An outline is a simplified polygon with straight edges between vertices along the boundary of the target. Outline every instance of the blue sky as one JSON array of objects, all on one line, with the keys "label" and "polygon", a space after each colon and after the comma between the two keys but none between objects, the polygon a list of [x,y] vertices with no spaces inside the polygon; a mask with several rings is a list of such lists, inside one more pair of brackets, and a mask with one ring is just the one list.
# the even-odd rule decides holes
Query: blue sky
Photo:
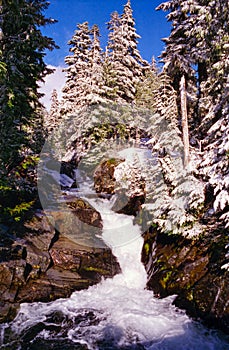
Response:
[{"label": "blue sky", "polygon": [[[50,0],[50,5],[48,9],[45,13],[46,17],[51,17],[58,20],[56,24],[49,26],[42,30],[43,33],[53,38],[61,49],[48,52],[45,58],[45,63],[55,66],[64,66],[64,58],[69,52],[69,47],[67,43],[71,38],[76,28],[76,24],[88,21],[90,26],[96,24],[100,27],[101,35],[101,46],[105,48],[107,40],[107,34],[106,23],[110,18],[110,14],[115,10],[122,13],[126,0]],[[164,11],[155,11],[155,8],[163,1],[157,0],[132,0],[133,15],[135,19],[137,32],[141,36],[138,47],[143,58],[150,61],[153,55],[156,59],[164,47],[161,38],[168,36],[170,31],[170,23],[167,22]]]}]

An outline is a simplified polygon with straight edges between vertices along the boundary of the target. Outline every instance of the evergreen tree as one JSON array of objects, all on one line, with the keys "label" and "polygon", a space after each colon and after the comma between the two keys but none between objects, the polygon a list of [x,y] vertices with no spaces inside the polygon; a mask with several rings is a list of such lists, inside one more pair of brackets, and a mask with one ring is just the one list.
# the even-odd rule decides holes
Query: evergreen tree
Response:
[{"label": "evergreen tree", "polygon": [[106,98],[109,101],[114,101],[116,100],[118,95],[117,93],[118,89],[117,85],[116,72],[114,68],[113,64],[109,57],[108,51],[107,47],[106,50],[104,54],[103,55],[103,94],[102,96]]},{"label": "evergreen tree", "polygon": [[[196,88],[198,88],[198,108],[196,116],[196,124],[202,125],[201,128],[212,120],[213,121],[212,115],[218,114],[219,115],[225,106],[225,96],[224,92],[227,84],[228,68],[228,6],[224,0],[193,0],[189,1],[185,0],[172,0],[161,4],[157,9],[162,9],[170,12],[167,16],[168,20],[172,21],[173,28],[168,39],[164,39],[167,47],[161,56],[164,62],[169,75],[173,78],[175,86],[178,92],[180,78],[184,74],[186,79],[188,92],[188,100],[195,90],[192,87],[195,81],[193,77],[197,76]],[[197,72],[195,72],[193,67],[197,67]],[[205,117],[206,123],[202,122]]]},{"label": "evergreen tree", "polygon": [[[214,192],[214,198],[212,198],[214,210],[220,214],[222,219],[229,223],[228,207],[229,199],[228,193],[229,189],[227,180],[229,171],[228,166],[228,144],[229,126],[228,122],[229,104],[229,86],[228,82],[229,66],[229,48],[228,44],[229,34],[228,1],[220,0],[193,0],[187,1],[177,0],[179,1],[172,0],[160,5],[158,9],[169,10],[170,12],[167,18],[172,21],[173,27],[170,37],[166,39],[167,47],[163,54],[163,58],[166,64],[171,63],[170,70],[172,77],[173,71],[173,67],[178,81],[183,72],[180,66],[176,72],[176,66],[171,58],[178,52],[180,62],[186,61],[194,67],[197,67],[196,75],[198,80],[197,83],[198,92],[197,97],[198,101],[196,112],[196,127],[192,132],[194,136],[198,138],[202,157],[199,166],[200,173]],[[191,78],[186,75],[187,80]]]},{"label": "evergreen tree", "polygon": [[[225,116],[225,107],[227,110],[228,102],[225,93],[228,88],[227,86],[227,82],[229,71],[229,49],[228,45],[229,37],[229,26],[228,1],[216,0],[213,1],[199,0],[196,12],[197,16],[196,17],[195,25],[192,29],[190,25],[190,36],[195,38],[196,41],[191,53],[198,67],[199,89],[199,108],[198,112],[200,116],[201,124],[209,125],[209,123],[213,122],[224,114]],[[204,126],[203,130],[207,130]],[[206,121],[203,123],[203,119]]]},{"label": "evergreen tree", "polygon": [[111,76],[110,80],[109,75],[106,79],[108,82],[109,91],[109,95],[114,95],[117,102],[123,102],[123,92],[120,90],[123,89],[123,77],[126,82],[125,85],[129,86],[129,90],[131,90],[131,79],[127,75],[126,69],[123,65],[124,50],[121,41],[122,32],[121,27],[121,20],[117,11],[116,11],[111,14],[111,18],[108,23],[109,37],[106,56],[106,62],[105,60],[107,71]]},{"label": "evergreen tree", "polygon": [[[171,11],[167,16],[167,20],[172,21],[172,29],[169,38],[162,39],[166,45],[165,49],[160,56],[165,64],[163,68],[171,78],[175,89],[177,92],[181,92],[178,99],[178,103],[180,114],[181,124],[183,124],[184,119],[189,120],[189,124],[194,124],[194,113],[196,105],[196,74],[190,54],[191,47],[191,43],[189,39],[189,33],[187,30],[187,25],[190,17],[189,6],[192,1],[187,2],[186,0],[172,0],[161,4],[157,8],[157,10]],[[184,128],[183,130],[183,138],[188,141],[187,131],[184,136]],[[183,109],[185,105],[186,110]],[[188,144],[186,148],[189,148]]]},{"label": "evergreen tree", "polygon": [[1,30],[0,41],[1,63],[1,71],[5,73],[1,75],[0,98],[0,131],[1,135],[0,156],[0,160],[2,168],[7,174],[20,160],[20,158],[25,151],[31,149],[31,144],[35,144],[32,139],[35,134],[32,130],[36,130],[39,126],[40,121],[40,117],[37,113],[39,102],[38,83],[50,72],[43,60],[45,49],[53,50],[56,46],[52,39],[42,35],[40,28],[45,25],[56,22],[54,20],[45,18],[43,11],[47,9],[50,4],[44,0],[38,0],[34,1],[30,0],[2,0],[0,10],[0,24]]},{"label": "evergreen tree", "polygon": [[103,101],[104,91],[104,76],[103,72],[102,51],[99,38],[100,34],[99,29],[97,25],[94,25],[91,30],[92,42],[92,44],[89,56],[89,67],[90,71],[89,74],[91,87],[90,88],[90,92],[88,96],[87,97],[87,104],[90,105],[101,102]]},{"label": "evergreen tree", "polygon": [[157,70],[156,65],[154,58],[153,57],[152,62],[150,68],[145,72],[144,77],[142,80],[137,83],[136,88],[136,105],[139,107],[143,107],[143,108],[155,110],[156,106],[155,99],[155,92],[160,85],[160,77]]},{"label": "evergreen tree", "polygon": [[91,89],[90,59],[90,52],[92,44],[88,22],[86,22],[77,25],[77,29],[74,34],[72,38],[68,43],[71,46],[69,50],[73,54],[66,57],[65,61],[68,67],[64,70],[66,73],[66,77],[67,77],[65,86],[63,89],[63,97],[61,105],[61,114],[68,115],[72,115],[76,114],[77,110],[83,106]]},{"label": "evergreen tree", "polygon": [[125,4],[123,13],[121,17],[122,29],[123,40],[126,46],[128,55],[127,57],[126,64],[132,70],[133,74],[133,82],[138,81],[143,75],[144,71],[149,69],[149,63],[141,57],[140,53],[137,47],[139,37],[141,36],[136,33],[135,22],[133,16],[133,12],[130,0],[128,0],[126,6]]},{"label": "evergreen tree", "polygon": [[140,37],[136,32],[134,20],[130,0],[126,3],[121,19],[116,11],[111,15],[111,19],[108,26],[109,31],[110,29],[108,46],[110,62],[115,73],[114,85],[116,86],[117,100],[129,102],[134,102],[136,91],[136,85],[143,76],[144,68],[148,66],[147,62],[143,60],[137,48],[138,38]]},{"label": "evergreen tree", "polygon": [[60,109],[59,103],[57,91],[58,90],[54,89],[51,96],[51,104],[49,113],[47,113],[46,117],[44,120],[44,125],[46,132],[47,135],[49,135],[59,123],[60,121],[60,112],[59,107]]}]

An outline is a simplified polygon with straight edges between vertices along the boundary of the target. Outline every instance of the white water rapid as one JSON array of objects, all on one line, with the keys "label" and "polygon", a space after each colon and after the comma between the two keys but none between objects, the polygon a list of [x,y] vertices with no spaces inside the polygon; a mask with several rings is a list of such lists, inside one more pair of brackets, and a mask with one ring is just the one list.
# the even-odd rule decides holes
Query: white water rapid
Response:
[{"label": "white water rapid", "polygon": [[[145,270],[141,262],[141,253],[143,241],[139,227],[133,224],[133,217],[115,213],[111,210],[112,204],[109,200],[98,198],[86,199],[100,212],[103,220],[103,239],[108,246],[110,246],[120,265],[122,273],[111,279],[107,279],[89,289],[73,293],[70,298],[57,300],[50,303],[42,303],[22,304],[15,320],[9,324],[3,325],[1,334],[2,342],[1,349],[16,349],[27,350],[39,349],[43,350],[52,349],[86,349],[95,350],[104,349],[108,350],[123,349],[168,350],[224,350],[229,349],[228,343],[216,332],[207,329],[200,324],[191,320],[184,312],[178,309],[172,304],[174,297],[170,297],[163,299],[157,299],[152,292],[145,289],[147,278]],[[87,192],[89,188],[85,184],[80,190]]]}]

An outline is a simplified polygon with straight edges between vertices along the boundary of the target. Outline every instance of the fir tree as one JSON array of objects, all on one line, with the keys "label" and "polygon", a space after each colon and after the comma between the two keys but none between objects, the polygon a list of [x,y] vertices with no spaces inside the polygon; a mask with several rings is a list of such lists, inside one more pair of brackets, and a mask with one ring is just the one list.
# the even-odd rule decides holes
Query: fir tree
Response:
[{"label": "fir tree", "polygon": [[155,110],[156,106],[155,101],[155,92],[160,85],[160,78],[157,70],[156,63],[154,59],[152,59],[152,62],[150,67],[145,73],[143,78],[137,83],[136,88],[136,105],[139,107],[143,107],[143,108]]},{"label": "fir tree", "polygon": [[114,101],[116,100],[118,96],[117,91],[118,91],[116,73],[112,62],[109,57],[108,52],[108,48],[106,48],[106,50],[104,54],[103,55],[103,91],[104,89],[103,94],[102,96],[106,98],[109,101]]},{"label": "fir tree", "polygon": [[128,0],[127,4],[124,6],[124,10],[121,19],[116,11],[111,15],[111,19],[108,25],[108,29],[110,30],[108,46],[110,62],[115,73],[115,78],[116,92],[118,97],[117,100],[121,101],[125,101],[129,103],[134,102],[136,91],[136,85],[143,76],[144,69],[147,65],[147,62],[143,60],[137,48],[138,38],[140,37],[136,32],[134,19],[130,1]]},{"label": "fir tree", "polygon": [[106,56],[106,67],[109,68],[109,72],[113,79],[107,79],[109,83],[108,85],[110,90],[109,95],[113,94],[118,102],[123,102],[123,94],[121,90],[123,87],[123,83],[122,78],[124,74],[126,82],[126,85],[131,87],[131,82],[129,78],[127,80],[127,74],[122,62],[124,53],[123,45],[121,44],[120,39],[122,34],[121,27],[121,20],[118,13],[116,11],[111,14],[111,18],[108,24],[109,33],[109,37]]},{"label": "fir tree", "polygon": [[18,164],[23,153],[29,150],[34,142],[32,137],[36,134],[31,130],[35,130],[39,127],[40,121],[40,117],[37,113],[39,102],[38,83],[50,72],[43,60],[45,49],[53,50],[56,46],[52,39],[42,35],[40,28],[45,25],[56,22],[54,20],[45,18],[43,11],[47,9],[50,4],[44,0],[38,0],[34,1],[24,0],[19,1],[15,0],[2,0],[0,10],[1,25],[0,45],[2,74],[1,75],[0,100],[0,131],[1,135],[0,158],[0,162],[6,173],[9,173],[12,168]]},{"label": "fir tree", "polygon": [[[195,73],[198,80],[195,87],[198,88],[198,109],[197,111],[195,125],[199,124],[206,125],[203,121],[204,117],[208,124],[213,114],[220,114],[225,105],[225,96],[224,92],[227,84],[228,68],[228,17],[227,4],[222,0],[196,0],[188,1],[180,0],[178,1],[172,0],[161,4],[157,9],[162,9],[170,12],[167,16],[168,20],[172,21],[173,28],[168,39],[164,39],[167,47],[161,56],[164,62],[169,75],[173,78],[176,90],[178,90],[178,84],[182,75],[185,75],[187,84],[189,104],[190,104],[190,98],[196,90],[192,88],[195,81],[193,77]],[[195,66],[197,67],[197,72],[193,71]]]},{"label": "fir tree", "polygon": [[87,104],[90,105],[101,102],[103,101],[104,89],[104,76],[103,72],[102,51],[99,38],[100,34],[99,29],[97,25],[94,25],[91,30],[92,42],[91,51],[90,49],[89,58],[89,65],[90,73],[89,71],[90,83],[91,85],[89,94],[87,97]]},{"label": "fir tree", "polygon": [[228,208],[229,199],[228,194],[229,189],[227,180],[228,176],[228,153],[229,145],[228,141],[229,127],[228,121],[229,103],[229,86],[228,82],[229,64],[228,55],[229,51],[228,40],[228,3],[222,0],[205,0],[177,1],[173,0],[162,4],[158,7],[170,11],[167,18],[173,22],[173,28],[170,37],[166,40],[167,46],[163,58],[168,67],[171,62],[171,76],[174,77],[172,71],[173,67],[178,80],[180,75],[183,74],[182,67],[178,67],[178,71],[175,70],[176,66],[171,58],[178,52],[179,54],[180,62],[186,61],[194,67],[197,67],[196,75],[198,80],[196,87],[198,87],[196,117],[196,128],[192,130],[192,134],[198,139],[201,153],[201,160],[199,166],[199,172],[214,192],[214,198],[212,198],[213,208],[222,219],[229,223]]},{"label": "fir tree", "polygon": [[185,152],[185,164],[188,165],[190,157],[189,152],[189,125],[195,124],[194,117],[194,113],[196,105],[196,84],[195,71],[193,67],[190,52],[191,44],[188,37],[187,24],[189,20],[190,14],[189,4],[192,3],[185,0],[171,0],[164,3],[157,7],[157,10],[164,9],[162,10],[171,12],[167,15],[167,19],[172,22],[172,29],[169,38],[162,39],[167,46],[160,56],[165,64],[163,68],[172,79],[174,88],[178,93],[180,90],[178,101],[180,122],[182,129]]},{"label": "fir tree", "polygon": [[55,127],[57,127],[60,121],[60,106],[58,98],[57,90],[55,89],[54,89],[51,96],[51,104],[49,113],[47,113],[46,117],[44,120],[44,125],[46,132],[47,136],[48,135],[53,131]]},{"label": "fir tree", "polygon": [[64,70],[66,73],[66,83],[63,89],[63,97],[61,105],[61,113],[65,115],[74,115],[85,103],[87,96],[90,92],[91,87],[89,57],[92,43],[89,29],[88,22],[86,22],[77,25],[77,29],[74,34],[72,38],[68,43],[71,46],[69,50],[73,54],[66,57],[65,61],[68,67]]}]

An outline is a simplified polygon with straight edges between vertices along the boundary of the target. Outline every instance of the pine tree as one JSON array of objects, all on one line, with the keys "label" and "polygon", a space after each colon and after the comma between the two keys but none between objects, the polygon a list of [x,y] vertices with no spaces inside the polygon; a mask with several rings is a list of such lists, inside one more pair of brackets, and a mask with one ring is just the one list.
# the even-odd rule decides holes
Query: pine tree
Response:
[{"label": "pine tree", "polygon": [[[198,112],[195,116],[196,125],[205,125],[212,119],[212,114],[219,114],[223,109],[225,105],[225,97],[221,100],[221,96],[225,96],[224,92],[226,88],[228,72],[228,7],[225,1],[221,0],[193,0],[189,1],[179,0],[172,0],[161,4],[157,9],[162,9],[170,12],[167,16],[168,20],[172,21],[173,28],[169,37],[164,40],[166,44],[166,49],[161,55],[168,73],[174,79],[175,87],[178,90],[180,78],[184,73],[188,87],[188,100],[196,90],[191,88],[195,82],[194,75],[197,76],[196,88],[198,88]],[[193,69],[197,65],[197,72]],[[203,124],[203,118],[207,120]]]},{"label": "pine tree", "polygon": [[133,82],[137,81],[138,82],[143,75],[144,71],[149,69],[150,66],[148,62],[142,58],[139,51],[137,47],[138,39],[142,37],[136,33],[135,22],[133,16],[133,12],[130,0],[128,0],[126,6],[125,4],[123,13],[121,17],[122,28],[123,40],[127,47],[128,57],[127,55],[126,65],[129,66],[133,73]]},{"label": "pine tree", "polygon": [[27,0],[3,0],[0,7],[1,25],[0,45],[1,59],[1,64],[4,74],[1,74],[0,99],[0,131],[1,135],[0,156],[0,160],[2,168],[7,173],[20,162],[22,154],[29,151],[34,143],[33,138],[35,134],[32,130],[36,130],[40,122],[40,117],[37,113],[39,102],[38,83],[50,72],[43,60],[45,49],[53,50],[56,46],[52,39],[42,35],[40,28],[45,25],[56,22],[54,20],[45,18],[43,11],[47,9],[49,5],[48,1],[42,0],[31,1]]},{"label": "pine tree", "polygon": [[118,90],[117,83],[116,72],[114,69],[113,64],[110,59],[108,53],[108,48],[106,48],[106,50],[104,54],[103,55],[103,91],[104,89],[102,96],[108,100],[109,101],[113,101],[117,100],[118,96],[117,92]]},{"label": "pine tree", "polygon": [[[198,66],[199,90],[199,108],[198,112],[201,118],[201,124],[207,125],[216,118],[218,118],[224,114],[224,108],[228,105],[228,101],[225,97],[225,92],[227,89],[227,82],[229,71],[229,49],[228,45],[229,37],[229,31],[228,24],[229,20],[228,9],[228,5],[225,1],[219,0],[210,1],[199,0],[198,3],[199,6],[196,11],[197,17],[194,28],[190,28],[190,36],[195,38],[196,42],[192,50],[191,55],[195,58],[195,62]],[[203,117],[206,122],[203,123]],[[198,33],[201,28],[200,34]]]}]

